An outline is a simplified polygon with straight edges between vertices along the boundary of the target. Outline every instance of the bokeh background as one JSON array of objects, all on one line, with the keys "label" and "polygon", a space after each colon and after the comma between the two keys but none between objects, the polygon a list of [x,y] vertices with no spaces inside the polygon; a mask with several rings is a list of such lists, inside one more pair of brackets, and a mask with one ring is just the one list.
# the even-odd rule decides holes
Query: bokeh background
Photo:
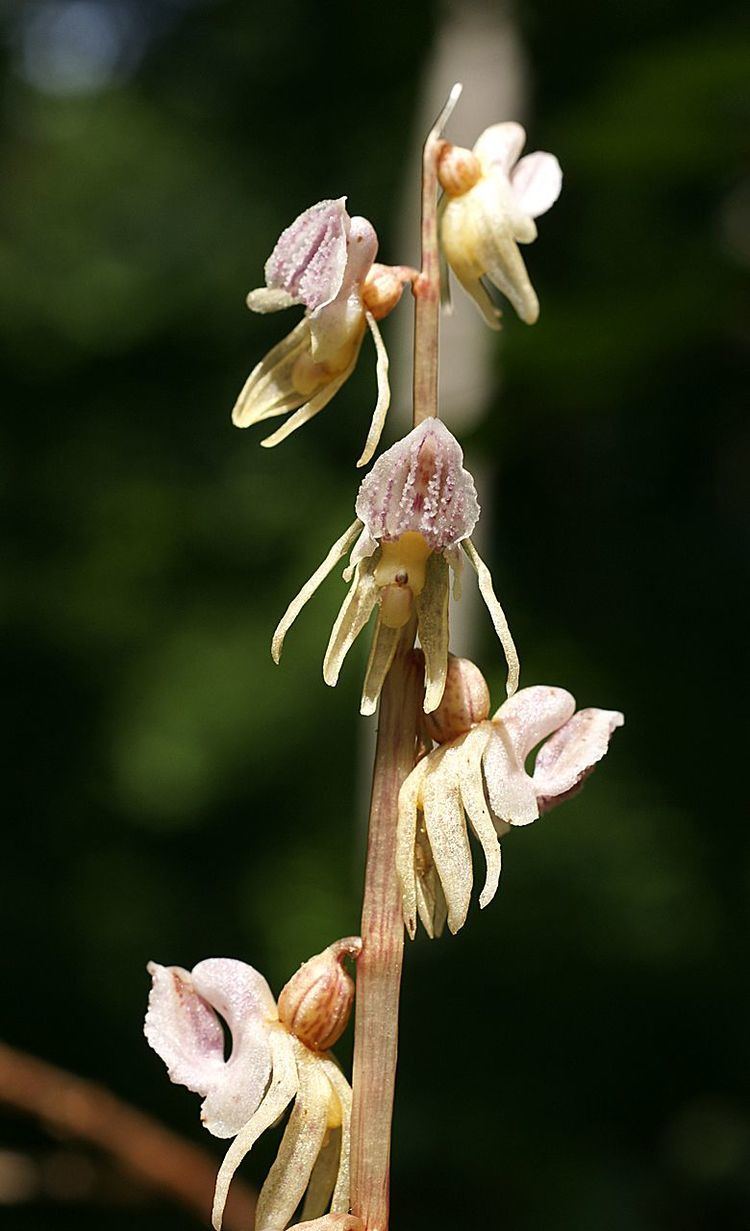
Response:
[{"label": "bokeh background", "polygon": [[[277,671],[267,645],[279,612],[351,517],[357,457],[375,391],[370,359],[316,423],[271,453],[231,427],[228,412],[249,368],[291,322],[250,316],[242,304],[281,228],[313,200],[343,194],[378,227],[383,260],[416,260],[395,248],[405,187],[417,198],[416,121],[436,39],[463,6],[299,0],[27,0],[3,5],[0,297],[7,584],[3,617],[8,731],[2,874],[2,1035],[8,1043],[99,1083],[220,1157],[222,1147],[199,1128],[197,1098],[172,1085],[141,1036],[149,958],[190,966],[205,955],[237,955],[259,967],[277,991],[301,959],[357,927],[362,874],[368,742],[356,713],[365,646],[354,652],[337,691],[322,687],[319,661],[342,591],[332,579],[300,619]],[[748,498],[747,331],[741,300],[750,251],[749,111],[750,43],[740,4],[638,0],[628,5],[521,1],[503,13],[523,53],[529,147],[555,150],[566,171],[565,189],[527,258],[544,310],[533,331],[511,318],[494,348],[492,402],[464,435],[470,459],[489,476],[487,550],[523,656],[525,682],[561,683],[585,703],[627,711],[607,762],[574,802],[506,842],[501,895],[457,937],[407,948],[393,1167],[393,1229],[491,1226],[513,1231],[739,1231],[750,1226],[749,1039],[746,992],[750,862],[743,808]],[[120,1173],[110,1158],[8,1107],[0,1110],[1,1227],[195,1229],[201,1221]],[[504,671],[487,620],[477,621],[475,650],[499,701]],[[412,330],[408,297],[384,328],[389,343]],[[264,1143],[244,1167],[249,1182],[260,1181],[274,1142]],[[386,432],[390,444],[406,421],[403,398]]]}]

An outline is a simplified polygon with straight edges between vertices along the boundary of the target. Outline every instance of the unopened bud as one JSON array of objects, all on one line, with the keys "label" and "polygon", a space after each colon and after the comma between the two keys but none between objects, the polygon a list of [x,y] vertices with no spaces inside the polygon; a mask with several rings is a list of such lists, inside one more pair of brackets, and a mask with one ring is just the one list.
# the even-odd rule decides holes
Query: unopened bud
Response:
[{"label": "unopened bud", "polygon": [[374,263],[367,274],[362,289],[362,298],[365,306],[376,320],[384,319],[397,305],[402,295],[404,283],[402,278],[388,265]]},{"label": "unopened bud", "polygon": [[477,183],[481,176],[481,167],[478,157],[470,150],[446,142],[440,152],[438,159],[438,180],[448,196],[455,197],[465,194]]},{"label": "unopened bud", "polygon": [[447,677],[442,700],[436,709],[424,717],[424,723],[427,734],[439,744],[448,742],[467,732],[476,724],[488,718],[490,710],[490,696],[487,684],[478,668],[468,659],[449,655]]},{"label": "unopened bud", "polygon": [[333,1046],[345,1030],[351,1011],[355,990],[353,981],[342,964],[347,955],[356,959],[361,951],[362,943],[359,937],[349,937],[335,942],[322,952],[305,962],[284,987],[278,999],[279,1020],[303,1043],[312,1050],[324,1051]]}]

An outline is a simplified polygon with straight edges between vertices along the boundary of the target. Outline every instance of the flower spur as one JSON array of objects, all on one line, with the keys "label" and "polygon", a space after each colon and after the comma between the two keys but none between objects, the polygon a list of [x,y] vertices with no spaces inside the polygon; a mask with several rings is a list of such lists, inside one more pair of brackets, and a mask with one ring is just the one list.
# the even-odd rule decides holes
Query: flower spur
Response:
[{"label": "flower spur", "polygon": [[305,604],[338,562],[351,550],[344,578],[352,584],[335,621],[324,659],[323,673],[326,684],[335,685],[348,650],[367,624],[376,606],[379,610],[362,693],[361,713],[374,713],[384,680],[393,660],[403,627],[415,616],[425,662],[425,713],[435,710],[442,698],[448,666],[450,569],[454,575],[454,597],[458,597],[463,550],[477,574],[480,591],[489,611],[508,663],[508,695],[516,690],[519,671],[518,656],[502,609],[495,594],[489,570],[476,551],[470,537],[480,513],[473,478],[462,466],[463,454],[459,444],[440,420],[428,418],[383,454],[361,484],[355,507],[357,519],[331,548],[329,554],[289,606],[274,633],[271,655],[278,664],[287,632]]},{"label": "flower spur", "polygon": [[378,395],[367,440],[358,465],[367,464],[378,445],[390,400],[387,354],[376,321],[393,309],[413,271],[374,264],[378,243],[374,228],[365,218],[348,216],[344,198],[322,201],[306,210],[283,232],[265,266],[266,286],[250,292],[246,303],[254,312],[267,313],[302,304],[306,311],[301,322],[255,366],[244,386],[231,413],[234,424],[242,428],[289,413],[284,424],[261,442],[266,448],[275,446],[325,408],[353,372],[367,326],[376,346]]},{"label": "flower spur", "polygon": [[[265,979],[249,965],[233,959],[207,959],[190,971],[150,963],[152,985],[145,1025],[147,1041],[166,1063],[171,1080],[205,1097],[200,1116],[207,1130],[219,1138],[235,1137],[218,1172],[212,1219],[214,1227],[219,1231],[229,1187],[236,1168],[261,1135],[294,1103],[277,1155],[259,1195],[256,1216],[257,1231],[284,1231],[304,1196],[301,1219],[313,1228],[356,1228],[359,1221],[348,1217],[351,1088],[327,1049],[345,1029],[353,997],[353,983],[341,964],[345,955],[358,956],[362,945],[358,938],[346,938],[303,965],[282,991],[277,1005]],[[232,1053],[225,1061],[222,1018],[232,1035]]]},{"label": "flower spur", "polygon": [[440,207],[440,240],[442,252],[454,274],[493,329],[500,329],[500,314],[481,281],[486,277],[512,304],[520,319],[529,324],[537,322],[540,306],[517,245],[530,243],[538,236],[534,219],[548,210],[559,196],[563,179],[559,164],[554,155],[538,151],[518,160],[527,136],[520,123],[510,122],[493,125],[482,133],[471,152],[445,143],[438,172],[445,194]]},{"label": "flower spur", "polygon": [[[453,934],[465,924],[474,881],[466,818],[482,848],[486,862],[486,880],[478,902],[484,908],[497,893],[501,868],[500,838],[513,827],[527,825],[577,791],[598,761],[605,755],[613,731],[625,721],[619,712],[590,708],[575,713],[575,698],[564,689],[545,686],[526,687],[504,702],[489,721],[489,693],[478,669],[465,660],[452,658],[442,707],[425,722],[426,734],[439,745],[421,759],[405,781],[399,795],[396,857],[405,925],[413,938],[418,915],[431,938],[440,934],[446,921]],[[530,752],[544,740],[531,774],[524,767]]]}]

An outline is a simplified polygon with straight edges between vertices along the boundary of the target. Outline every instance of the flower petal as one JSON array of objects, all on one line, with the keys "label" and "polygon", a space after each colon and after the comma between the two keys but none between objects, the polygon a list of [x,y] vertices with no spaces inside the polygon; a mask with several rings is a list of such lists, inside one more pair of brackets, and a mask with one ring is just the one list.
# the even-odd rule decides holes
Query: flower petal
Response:
[{"label": "flower petal", "polygon": [[285,1030],[279,1028],[270,1032],[273,1075],[271,1084],[262,1102],[250,1119],[240,1130],[225,1156],[218,1173],[212,1212],[212,1225],[216,1231],[220,1231],[229,1187],[235,1171],[262,1133],[277,1121],[297,1092],[299,1084],[296,1061],[291,1038]]},{"label": "flower petal", "polygon": [[580,711],[556,731],[541,748],[537,756],[533,777],[533,784],[542,808],[547,809],[561,801],[579,786],[594,767],[605,756],[613,732],[624,723],[624,716],[620,712],[589,708]]},{"label": "flower petal", "polygon": [[333,627],[323,663],[323,674],[325,682],[331,686],[336,684],[345,658],[354,642],[369,620],[378,598],[378,588],[373,577],[376,557],[371,557],[358,562],[350,589],[342,605]]},{"label": "flower petal", "polygon": [[236,427],[244,428],[268,418],[280,415],[301,405],[305,400],[306,395],[295,388],[292,379],[292,372],[299,359],[310,352],[310,330],[308,321],[303,320],[256,365],[245,382],[232,411],[232,420]]},{"label": "flower petal", "polygon": [[486,881],[479,898],[479,904],[482,909],[491,902],[497,892],[501,871],[501,850],[497,832],[486,804],[483,779],[482,761],[487,743],[491,736],[492,728],[489,722],[479,723],[462,738],[460,746],[460,767],[458,771],[462,803],[475,835],[482,846],[486,862]]},{"label": "flower petal", "polygon": [[508,668],[506,691],[509,697],[517,690],[520,671],[520,665],[517,653],[504,612],[495,594],[490,571],[479,555],[471,540],[467,539],[462,546],[477,575],[480,592],[487,607],[504,652]]},{"label": "flower petal", "polygon": [[271,651],[274,662],[279,663],[286,634],[302,609],[325,579],[347,552],[361,530],[361,523],[357,519],[332,546],[324,560],[288,607],[273,635]]},{"label": "flower petal", "polygon": [[284,291],[311,311],[333,301],[341,288],[347,263],[347,253],[350,221],[345,206],[346,197],[335,200],[324,200],[309,208],[296,218],[293,223],[282,232],[265,267],[266,282],[269,288]]},{"label": "flower petal", "polygon": [[418,532],[433,550],[441,551],[468,537],[476,524],[480,511],[472,476],[462,467],[463,453],[458,442],[440,420],[428,417],[404,438],[382,454],[361,484],[356,503],[356,512],[372,536],[377,539],[393,540],[408,532]]},{"label": "flower petal", "polygon": [[427,560],[425,586],[415,601],[418,623],[418,632],[425,659],[425,694],[423,706],[425,713],[430,713],[438,707],[443,696],[448,667],[449,625],[448,613],[450,584],[448,565],[442,555],[434,552]]},{"label": "flower petal", "polygon": [[246,297],[246,304],[250,310],[260,314],[272,313],[295,305],[298,301],[286,291],[279,289],[273,289],[266,287],[262,287],[250,291]]},{"label": "flower petal", "polygon": [[390,403],[391,394],[388,376],[389,366],[388,355],[377,323],[370,312],[366,310],[365,315],[376,349],[377,400],[366,442],[356,466],[361,467],[369,463],[379,443]]},{"label": "flower petal", "polygon": [[278,1153],[259,1194],[256,1212],[256,1226],[264,1231],[284,1231],[291,1219],[305,1192],[325,1137],[331,1093],[331,1087],[316,1057],[298,1043],[295,1047],[299,1083],[297,1097],[279,1147]]},{"label": "flower petal", "polygon": [[311,1174],[301,1213],[302,1221],[320,1218],[328,1209],[336,1182],[341,1154],[341,1127],[333,1128],[329,1127]]},{"label": "flower petal", "polygon": [[417,763],[402,785],[399,794],[396,845],[396,868],[401,890],[402,906],[405,925],[410,937],[414,939],[417,923],[417,881],[418,875],[416,846],[422,786],[429,759],[425,757]]},{"label": "flower petal", "polygon": [[341,1113],[341,1143],[339,1167],[335,1188],[331,1201],[331,1212],[335,1214],[348,1212],[350,1201],[350,1153],[352,1098],[352,1091],[348,1082],[332,1057],[323,1056],[320,1061],[338,1100]]},{"label": "flower petal", "polygon": [[488,799],[494,816],[500,821],[515,826],[527,825],[539,817],[536,794],[531,778],[527,775],[513,739],[502,723],[492,721],[492,732],[484,754],[483,765]]},{"label": "flower petal", "polygon": [[417,831],[416,850],[420,868],[418,872],[416,884],[417,908],[419,917],[430,940],[441,937],[447,918],[448,910],[444,892],[433,858],[428,839],[424,829],[421,825]]},{"label": "flower petal", "polygon": [[393,661],[401,635],[402,629],[385,626],[379,615],[374,635],[365,675],[360,708],[360,714],[367,716],[375,712],[384,681]]},{"label": "flower petal", "polygon": [[222,1138],[235,1136],[258,1108],[265,1093],[271,1072],[271,1052],[268,1036],[269,1024],[277,1019],[276,1003],[264,978],[250,966],[232,959],[208,959],[194,968],[192,977],[195,988],[224,1018],[232,1034],[232,1053],[224,1065],[220,1076],[208,1092],[202,1107],[201,1118],[204,1125],[213,1135]]},{"label": "flower petal", "polygon": [[261,445],[266,448],[271,448],[276,446],[323,410],[347,381],[355,368],[361,343],[360,339],[348,364],[339,374],[332,377],[302,406],[293,413],[279,429],[261,441]]},{"label": "flower petal", "polygon": [[562,186],[562,171],[556,156],[545,152],[536,152],[522,158],[514,168],[511,175],[511,183],[514,195],[520,209],[532,218],[536,218],[546,212],[559,197]]},{"label": "flower petal", "polygon": [[224,1033],[217,1015],[196,990],[189,973],[180,967],[167,967],[151,962],[148,967],[152,982],[144,1030],[148,1042],[166,1064],[170,1080],[205,1096],[222,1077],[224,1068]]},{"label": "flower petal", "polygon": [[554,686],[536,685],[522,689],[506,700],[493,715],[492,722],[502,722],[511,737],[522,765],[534,747],[571,718],[575,711],[575,699],[567,690]]},{"label": "flower petal", "polygon": [[[477,211],[476,218],[478,255],[483,269],[490,281],[507,297],[521,320],[528,324],[536,323],[539,313],[538,300],[516,242],[517,237],[528,243],[535,237],[536,231],[533,222],[519,218],[498,216],[489,204],[486,209]],[[484,188],[487,193],[494,186],[489,182]]]},{"label": "flower petal", "polygon": [[447,744],[430,756],[431,763],[423,781],[422,798],[426,832],[448,909],[448,927],[454,934],[463,926],[469,909],[473,879],[471,855],[465,819],[458,782],[456,748]]},{"label": "flower petal", "polygon": [[519,123],[511,121],[498,123],[484,130],[473,147],[473,152],[478,157],[484,173],[491,168],[497,168],[508,174],[518,159],[526,140],[526,132]]}]

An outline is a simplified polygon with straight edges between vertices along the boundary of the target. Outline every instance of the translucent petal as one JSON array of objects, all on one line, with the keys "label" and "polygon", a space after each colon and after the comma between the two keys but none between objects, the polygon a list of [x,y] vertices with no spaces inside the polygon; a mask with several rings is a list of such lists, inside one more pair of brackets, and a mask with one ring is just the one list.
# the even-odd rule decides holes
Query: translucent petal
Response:
[{"label": "translucent petal", "polygon": [[360,710],[362,715],[370,715],[375,712],[384,681],[393,661],[402,632],[402,628],[392,628],[385,626],[379,615],[374,634],[364,682]]},{"label": "translucent petal", "polygon": [[263,1132],[278,1120],[298,1090],[298,1079],[297,1066],[291,1038],[285,1030],[278,1028],[270,1032],[273,1074],[271,1084],[262,1102],[252,1117],[241,1129],[227,1152],[218,1172],[212,1214],[212,1224],[216,1231],[220,1231],[229,1186],[237,1168]]},{"label": "translucent petal", "polygon": [[341,1129],[341,1145],[339,1165],[335,1188],[331,1201],[331,1213],[345,1213],[350,1207],[350,1172],[352,1092],[348,1082],[332,1057],[324,1056],[320,1059],[326,1075],[338,1098],[342,1118]]},{"label": "translucent petal", "polygon": [[291,1219],[305,1192],[325,1137],[327,1125],[331,1088],[317,1058],[302,1045],[298,1043],[295,1048],[299,1083],[297,1097],[274,1162],[261,1189],[256,1210],[256,1226],[264,1231],[284,1231]]},{"label": "translucent petal", "polygon": [[575,698],[566,690],[555,686],[536,685],[520,690],[502,704],[493,716],[493,722],[502,722],[511,737],[522,764],[535,746],[570,719],[575,711]]},{"label": "translucent petal", "polygon": [[399,793],[396,850],[396,868],[401,890],[403,915],[406,929],[413,940],[416,932],[417,910],[417,890],[416,845],[422,784],[428,764],[426,756],[415,766],[402,785]]},{"label": "translucent petal", "polygon": [[369,463],[379,443],[390,403],[391,394],[388,376],[389,364],[387,352],[378,325],[371,313],[368,310],[365,314],[367,323],[372,335],[376,350],[377,400],[366,442],[356,466],[361,467]]},{"label": "translucent petal", "polygon": [[559,197],[562,186],[562,172],[557,158],[553,154],[542,152],[535,152],[521,159],[511,173],[511,185],[520,209],[534,219],[546,212]]},{"label": "translucent petal", "polygon": [[527,825],[539,817],[536,794],[532,781],[525,771],[523,763],[512,737],[501,722],[493,722],[491,735],[485,750],[483,763],[487,795],[494,816],[501,821],[514,826]]},{"label": "translucent petal", "polygon": [[324,659],[323,672],[325,683],[335,687],[345,658],[355,640],[367,623],[377,602],[378,588],[374,579],[374,562],[371,558],[360,561],[357,566],[352,584],[335,621]]},{"label": "translucent petal", "polygon": [[[524,224],[521,219],[495,212],[488,202],[486,208],[477,210],[476,217],[477,241],[477,254],[483,270],[492,283],[508,298],[521,320],[529,324],[535,323],[539,314],[539,304],[514,236],[514,224],[518,223],[518,230],[526,243],[535,237],[536,231],[530,219]],[[496,186],[489,181],[483,188],[488,191]]]},{"label": "translucent petal", "polygon": [[494,591],[491,573],[479,555],[470,539],[461,544],[469,560],[477,575],[480,592],[489,611],[496,632],[500,640],[506,659],[508,670],[506,689],[508,696],[512,696],[518,686],[520,667],[517,651],[511,635],[506,617]]},{"label": "translucent petal", "polygon": [[196,990],[189,973],[178,967],[165,967],[152,962],[148,966],[152,981],[144,1030],[148,1042],[166,1064],[170,1080],[204,1096],[222,1078],[224,1069],[224,1033],[217,1015]]},{"label": "translucent petal", "polygon": [[341,1127],[329,1128],[312,1172],[308,1186],[301,1214],[302,1221],[320,1218],[328,1209],[334,1189],[339,1168],[341,1148]]},{"label": "translucent petal", "polygon": [[423,809],[426,832],[448,909],[448,925],[453,934],[463,926],[469,908],[473,878],[471,855],[458,779],[456,749],[450,746],[445,746],[430,756],[431,765],[425,775],[422,792]]},{"label": "translucent petal", "polygon": [[333,545],[324,560],[288,607],[277,627],[273,636],[271,651],[274,661],[278,664],[281,655],[286,634],[302,609],[328,575],[347,552],[361,531],[361,524],[357,519]]},{"label": "translucent petal", "polygon": [[449,626],[448,608],[449,604],[449,567],[441,554],[433,553],[427,561],[425,585],[415,601],[418,623],[418,632],[425,659],[425,694],[423,706],[425,713],[430,713],[438,707],[443,696],[448,666]]},{"label": "translucent petal", "polygon": [[447,906],[445,897],[426,834],[421,825],[417,833],[416,850],[421,870],[418,873],[416,885],[417,907],[419,917],[430,939],[439,938],[444,929],[447,918]]},{"label": "translucent petal", "polygon": [[276,446],[323,410],[350,377],[356,365],[362,339],[355,347],[350,363],[338,375],[334,376],[301,407],[293,413],[279,429],[261,441],[262,447],[271,448]]},{"label": "translucent petal", "polygon": [[578,712],[548,739],[537,755],[533,778],[534,788],[544,807],[548,808],[575,790],[606,752],[613,732],[624,723],[624,716],[619,712],[588,708]]},{"label": "translucent petal", "polygon": [[489,127],[482,133],[473,147],[473,151],[480,161],[483,171],[495,167],[508,174],[518,159],[526,140],[526,133],[522,126],[515,121],[497,123]]},{"label": "translucent petal", "polygon": [[464,737],[456,751],[460,756],[459,779],[462,803],[475,834],[482,847],[486,862],[486,880],[479,899],[480,908],[484,908],[494,897],[498,887],[501,871],[501,851],[497,832],[489,812],[485,797],[482,767],[482,759],[493,728],[488,721],[477,725]]},{"label": "translucent petal", "polygon": [[307,396],[298,392],[292,382],[292,372],[299,359],[310,352],[310,330],[308,321],[303,320],[256,365],[245,383],[232,411],[232,420],[236,427],[244,428],[268,418],[282,414],[301,405]]}]

